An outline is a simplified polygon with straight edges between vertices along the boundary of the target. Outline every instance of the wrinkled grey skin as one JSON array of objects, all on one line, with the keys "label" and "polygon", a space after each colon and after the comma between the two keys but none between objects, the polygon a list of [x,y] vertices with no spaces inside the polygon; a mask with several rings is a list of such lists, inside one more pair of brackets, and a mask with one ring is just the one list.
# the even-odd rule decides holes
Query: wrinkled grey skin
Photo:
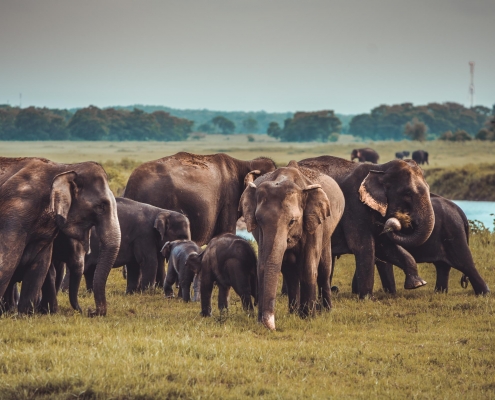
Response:
[{"label": "wrinkled grey skin", "polygon": [[379,156],[377,152],[374,150],[370,148],[363,148],[359,149],[354,149],[351,153],[351,161],[352,161],[357,158],[359,162],[370,162],[375,164],[378,163]]},{"label": "wrinkled grey skin", "polygon": [[[121,232],[121,238],[120,249],[113,267],[116,268],[126,264],[126,275],[127,283],[126,294],[158,285],[163,286],[164,278],[164,259],[161,253],[161,249],[166,242],[176,240],[190,240],[189,220],[183,214],[176,212],[162,209],[146,204],[123,198],[116,197],[117,211]],[[96,230],[92,229],[91,234],[91,252],[85,257],[84,268],[84,274],[87,290],[93,290],[93,279],[98,258],[100,254],[99,242]]]},{"label": "wrinkled grey skin", "polygon": [[[93,225],[99,234],[102,252],[95,272],[95,297],[96,309],[90,315],[105,315],[107,310],[105,291],[106,280],[119,250],[120,232],[116,208],[115,199],[109,188],[106,173],[100,165],[90,162],[75,164],[60,164],[38,158],[0,158],[0,238],[0,296],[4,295],[10,282],[23,282],[17,309],[21,313],[32,313],[51,263],[54,238],[61,232],[72,240],[84,243],[89,236],[89,231]],[[78,288],[83,270],[75,270],[73,274],[71,288]],[[70,295],[77,297],[77,291]]]},{"label": "wrinkled grey skin", "polygon": [[191,300],[190,294],[191,284],[194,279],[194,272],[190,269],[186,267],[186,261],[190,254],[194,253],[198,253],[201,251],[195,242],[187,240],[176,240],[165,244],[161,251],[163,256],[168,262],[168,266],[167,273],[164,285],[164,289],[165,297],[170,298],[174,297],[173,285],[177,283],[179,284],[179,290],[178,297],[182,297],[183,300],[187,302]]},{"label": "wrinkled grey skin", "polygon": [[230,287],[233,287],[234,291],[240,296],[244,310],[253,310],[252,295],[256,300],[256,276],[257,260],[253,249],[249,242],[238,236],[231,234],[224,234],[211,240],[205,250],[199,253],[194,252],[189,255],[186,261],[186,267],[194,274],[199,275],[201,284],[201,314],[205,317],[211,316],[211,297],[214,283],[217,283],[219,289],[218,300],[218,307],[220,311],[228,308]]},{"label": "wrinkled grey skin", "polygon": [[[467,276],[473,287],[475,294],[479,295],[488,293],[489,289],[486,283],[482,278],[476,268],[469,247],[469,223],[463,211],[453,202],[435,194],[431,194],[431,200],[435,214],[435,226],[433,232],[425,243],[416,247],[405,247],[418,263],[434,263],[437,273],[437,278],[434,291],[447,293],[450,268],[455,268]],[[395,281],[392,264],[377,260],[376,264],[378,269],[384,290],[392,294],[396,293]],[[383,236],[376,246],[381,248],[381,253],[386,253],[389,245],[388,240]],[[356,284],[353,280],[353,290]]]},{"label": "wrinkled grey skin", "polygon": [[428,152],[421,150],[417,150],[412,153],[412,158],[418,165],[422,165],[425,163],[429,166],[428,155],[429,157]]},{"label": "wrinkled grey skin", "polygon": [[272,160],[262,157],[248,161],[239,160],[222,153],[203,156],[182,152],[174,155],[142,164],[133,171],[125,189],[124,197],[166,209],[183,213],[189,218],[191,225],[191,237],[199,246],[206,244],[214,237],[223,233],[235,233],[237,218],[237,206],[244,187],[244,178],[249,171],[259,170],[261,174],[272,171],[277,167]]},{"label": "wrinkled grey skin", "polygon": [[246,178],[246,187],[240,201],[239,209],[244,217],[248,231],[252,232],[259,246],[259,253],[257,270],[258,280],[258,320],[271,330],[275,329],[275,306],[276,290],[281,270],[288,285],[289,308],[290,312],[298,310],[301,317],[313,315],[316,307],[316,285],[321,286],[322,303],[325,308],[331,308],[330,276],[332,267],[330,240],[333,232],[344,210],[344,195],[334,180],[316,171],[298,166],[295,161],[291,161],[288,166],[262,176],[253,181],[254,177],[250,173]]},{"label": "wrinkled grey skin", "polygon": [[403,268],[406,274],[405,288],[412,289],[422,286],[427,283],[420,278],[414,258],[403,248],[419,246],[427,240],[434,228],[435,218],[430,198],[429,186],[424,179],[421,169],[413,160],[394,160],[384,164],[358,164],[337,157],[321,156],[300,161],[299,165],[311,167],[334,178],[344,193],[346,204],[344,214],[332,238],[332,253],[336,256],[343,254],[354,254],[356,262],[357,290],[360,298],[373,295],[375,253],[375,244],[383,230],[384,224],[399,212],[405,213],[411,218],[412,228],[397,232],[387,232],[392,244],[389,248],[388,256],[375,254],[383,260],[393,262]]}]

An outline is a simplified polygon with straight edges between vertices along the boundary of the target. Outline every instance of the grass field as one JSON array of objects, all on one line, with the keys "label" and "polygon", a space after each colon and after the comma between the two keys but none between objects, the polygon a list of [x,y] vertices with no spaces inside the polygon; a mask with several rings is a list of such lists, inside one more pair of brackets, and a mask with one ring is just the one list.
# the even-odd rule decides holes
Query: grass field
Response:
[{"label": "grass field", "polygon": [[[119,270],[112,271],[107,289],[109,296],[109,316],[91,319],[72,312],[66,294],[59,295],[62,310],[58,315],[23,317],[12,315],[3,316],[0,321],[0,399],[26,399],[30,398],[63,399],[77,398],[92,399],[259,398],[274,399],[325,398],[422,398],[464,399],[495,398],[495,300],[493,296],[475,297],[471,288],[464,290],[459,285],[460,272],[452,271],[450,294],[436,294],[432,292],[435,278],[432,266],[420,265],[421,274],[429,283],[426,287],[413,291],[400,290],[396,298],[383,293],[376,282],[376,301],[359,301],[349,292],[354,265],[352,256],[344,256],[338,262],[334,281],[340,288],[340,293],[334,297],[334,309],[309,320],[302,320],[288,313],[286,297],[279,296],[277,303],[277,331],[271,333],[256,323],[256,317],[243,313],[238,297],[232,293],[230,312],[221,316],[216,308],[213,317],[206,319],[199,316],[199,304],[164,298],[161,292],[124,296],[125,284]],[[495,286],[495,264],[493,260],[493,235],[486,234],[473,236],[472,246],[477,267],[490,286]],[[92,297],[81,290],[81,304],[85,309],[93,304]],[[402,287],[403,274],[396,270],[397,287]]]},{"label": "grass field", "polygon": [[[301,320],[287,311],[287,298],[280,296],[277,300],[277,331],[269,332],[257,324],[255,316],[243,313],[238,297],[233,293],[229,313],[221,316],[215,308],[213,318],[201,319],[199,304],[164,298],[161,291],[128,296],[124,295],[125,285],[119,270],[112,271],[107,288],[109,308],[107,317],[90,319],[72,312],[66,294],[59,294],[60,311],[58,315],[22,317],[10,314],[0,317],[0,399],[139,399],[262,398],[269,399],[342,398],[495,399],[495,300],[494,296],[475,297],[471,288],[465,290],[459,287],[460,272],[452,271],[449,294],[434,294],[435,277],[433,265],[420,265],[421,276],[430,283],[425,287],[414,291],[400,290],[396,297],[382,293],[378,279],[375,283],[376,300],[359,301],[349,292],[354,266],[353,256],[344,256],[337,263],[334,281],[341,291],[333,300],[334,309],[309,320]],[[352,148],[369,145],[381,153],[381,162],[392,159],[395,151],[422,148],[430,152],[431,168],[444,168],[468,164],[494,163],[495,143],[453,143],[431,142],[411,146],[411,142],[389,143],[288,144],[276,142],[262,135],[257,142],[249,143],[244,134],[233,137],[209,137],[204,141],[180,143],[127,142],[123,143],[97,142],[1,142],[1,156],[43,156],[63,163],[89,160],[103,161],[116,192],[125,184],[126,177],[138,163],[184,150],[202,154],[225,151],[236,157],[247,159],[262,155],[270,156],[278,163],[324,154],[331,154],[348,158]],[[491,288],[495,287],[494,234],[483,232],[472,236],[471,246],[477,267]],[[80,290],[81,306],[86,309],[94,305],[92,296]],[[396,269],[397,286],[402,287],[404,275]]]}]

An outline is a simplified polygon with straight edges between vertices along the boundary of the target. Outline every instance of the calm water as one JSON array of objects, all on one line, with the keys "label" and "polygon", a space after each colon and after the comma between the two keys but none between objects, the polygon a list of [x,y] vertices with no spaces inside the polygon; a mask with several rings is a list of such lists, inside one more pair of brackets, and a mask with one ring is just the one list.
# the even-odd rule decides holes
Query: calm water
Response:
[{"label": "calm water", "polygon": [[[494,228],[494,223],[495,215],[489,215],[491,214],[495,214],[495,202],[483,201],[467,201],[455,200],[454,202],[463,210],[469,220],[478,220],[482,222],[487,227],[493,230]],[[237,231],[237,235],[242,236],[243,238],[252,240],[254,239],[252,235],[246,231]]]}]

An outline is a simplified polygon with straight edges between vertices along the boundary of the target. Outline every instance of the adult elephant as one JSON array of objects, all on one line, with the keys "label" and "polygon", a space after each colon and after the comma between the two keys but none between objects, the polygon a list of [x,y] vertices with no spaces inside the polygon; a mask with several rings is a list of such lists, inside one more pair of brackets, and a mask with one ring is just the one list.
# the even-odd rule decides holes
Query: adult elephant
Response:
[{"label": "adult elephant", "polygon": [[[430,194],[435,216],[435,225],[432,233],[425,243],[416,247],[405,246],[406,250],[411,254],[418,263],[433,263],[437,272],[435,291],[442,292],[447,292],[450,269],[454,268],[462,272],[472,284],[475,294],[479,295],[488,293],[489,289],[486,283],[480,275],[475,266],[469,246],[469,224],[466,216],[460,207],[451,201],[435,194]],[[377,266],[384,290],[393,294],[396,293],[395,281],[392,264],[377,260]],[[401,230],[403,226],[397,221],[392,220],[386,225],[385,230]],[[380,240],[377,245],[386,253],[389,244],[387,240]]]},{"label": "adult elephant", "polygon": [[[27,313],[32,311],[49,268],[52,256],[53,241],[59,232],[76,241],[84,243],[89,236],[89,230],[94,226],[100,237],[101,255],[96,270],[94,283],[95,289],[94,293],[96,306],[95,315],[105,315],[107,310],[105,291],[106,280],[119,250],[120,232],[115,199],[109,188],[106,173],[99,164],[91,162],[75,164],[60,164],[39,158],[0,158],[0,235],[3,239],[0,243],[0,296],[3,296],[10,282],[23,281],[17,310],[21,313]],[[81,269],[73,271],[73,279],[80,281],[82,273]]]},{"label": "adult elephant", "polygon": [[290,311],[298,310],[300,315],[304,317],[314,313],[316,302],[316,285],[321,286],[322,303],[325,308],[331,308],[330,276],[332,267],[331,249],[329,245],[332,234],[340,219],[344,210],[344,197],[336,182],[332,179],[311,169],[298,166],[295,161],[291,161],[287,166],[253,180],[257,174],[249,174],[246,179],[247,186],[240,200],[239,209],[245,219],[248,231],[252,232],[258,244],[259,253],[257,270],[258,280],[258,320],[271,330],[275,329],[275,300],[279,275],[281,270],[287,283]]},{"label": "adult elephant", "polygon": [[262,157],[249,161],[239,160],[222,153],[204,156],[181,152],[174,155],[142,164],[133,171],[125,188],[124,197],[166,209],[177,211],[184,214],[189,218],[191,226],[191,237],[199,246],[206,244],[214,237],[224,233],[235,233],[237,217],[237,206],[244,188],[244,178],[250,171],[257,170],[260,175],[277,169],[272,159]]},{"label": "adult elephant", "polygon": [[412,161],[394,160],[384,164],[373,165],[369,164],[357,164],[340,158],[329,156],[321,156],[300,161],[299,165],[312,168],[328,175],[336,180],[344,194],[346,202],[344,214],[332,238],[332,251],[334,255],[354,253],[356,261],[357,291],[361,298],[372,294],[374,278],[375,245],[386,221],[393,217],[397,217],[410,225],[409,229],[399,232],[392,231],[387,233],[392,243],[388,250],[389,261],[404,268],[406,274],[405,289],[412,289],[422,286],[427,283],[419,277],[416,264],[413,258],[402,246],[412,247],[421,245],[427,240],[434,228],[435,218],[430,198],[429,187],[424,179],[421,169]]},{"label": "adult elephant", "polygon": [[[126,293],[131,293],[151,287],[156,284],[163,285],[164,277],[164,258],[160,251],[166,242],[176,240],[190,240],[189,220],[181,213],[163,209],[124,198],[116,197],[117,211],[121,233],[120,249],[113,266],[115,268],[126,265],[126,274],[127,284]],[[100,243],[97,230],[91,229],[91,251],[84,257],[84,274],[87,290],[93,290],[93,284],[97,263],[100,256]]]},{"label": "adult elephant", "polygon": [[379,154],[374,150],[370,148],[362,148],[360,149],[356,149],[352,150],[351,155],[351,161],[352,161],[357,158],[359,162],[370,162],[375,164],[377,163],[379,158]]},{"label": "adult elephant", "polygon": [[412,159],[419,165],[423,165],[425,162],[428,166],[429,165],[428,156],[428,152],[421,150],[417,150],[412,153]]}]

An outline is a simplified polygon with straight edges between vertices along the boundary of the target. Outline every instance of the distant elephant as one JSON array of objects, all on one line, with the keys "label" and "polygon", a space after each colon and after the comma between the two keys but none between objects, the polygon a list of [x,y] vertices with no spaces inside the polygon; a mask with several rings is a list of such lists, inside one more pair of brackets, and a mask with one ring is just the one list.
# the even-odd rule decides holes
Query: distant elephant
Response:
[{"label": "distant elephant", "polygon": [[191,252],[186,260],[186,268],[190,269],[193,273],[199,275],[200,285],[202,316],[206,317],[211,316],[211,297],[214,283],[216,282],[219,288],[218,301],[218,307],[220,311],[228,308],[229,294],[231,286],[240,297],[244,310],[253,310],[251,295],[256,299],[256,278],[257,259],[254,251],[249,242],[238,236],[231,234],[224,234],[211,240],[205,250],[199,253]]},{"label": "distant elephant", "polygon": [[423,165],[425,162],[428,166],[429,165],[428,158],[428,152],[421,150],[417,150],[412,153],[412,159],[419,165]]},{"label": "distant elephant", "polygon": [[403,151],[401,152],[397,152],[395,153],[395,157],[398,159],[403,159],[409,156],[410,152],[408,151]]},{"label": "distant elephant", "polygon": [[[94,226],[99,235],[102,252],[96,268],[95,277],[95,295],[96,310],[90,314],[105,315],[107,310],[105,294],[105,287],[108,275],[119,250],[120,232],[115,199],[109,187],[106,173],[99,164],[91,162],[75,164],[60,164],[39,158],[0,158],[0,238],[0,297],[3,296],[10,282],[23,282],[17,309],[21,313],[32,312],[49,269],[52,257],[53,242],[59,232],[76,241],[83,243],[89,236],[89,230]],[[78,286],[83,270],[76,270],[73,274],[74,287]]]},{"label": "distant elephant", "polygon": [[246,187],[240,201],[239,208],[246,222],[247,230],[253,233],[259,247],[258,270],[258,320],[271,330],[275,330],[275,303],[278,280],[281,271],[287,283],[290,312],[298,310],[301,317],[312,315],[315,312],[317,285],[321,288],[322,304],[328,310],[331,306],[331,292],[329,284],[332,267],[331,249],[329,245],[332,234],[340,219],[344,210],[344,195],[334,180],[312,169],[300,166],[292,160],[287,167],[281,168],[255,179],[256,174],[249,174],[246,178]]},{"label": "distant elephant", "polygon": [[[191,269],[186,267],[186,262],[190,254],[194,253],[198,253],[202,250],[197,246],[195,242],[188,240],[178,240],[165,243],[161,251],[162,255],[168,262],[168,266],[167,273],[164,285],[164,289],[165,297],[174,297],[173,285],[177,283],[179,284],[179,290],[178,297],[182,297],[185,302],[191,301],[190,293],[191,285],[195,279],[195,274]],[[196,298],[196,292],[194,297]]]},{"label": "distant elephant", "polygon": [[[329,156],[321,156],[300,161],[299,165],[312,168],[328,175],[336,180],[345,195],[345,210],[343,216],[332,237],[332,253],[336,256],[343,254],[354,254],[356,261],[357,289],[360,299],[373,294],[375,251],[375,244],[383,230],[384,225],[388,219],[398,217],[409,223],[411,227],[400,232],[387,232],[387,236],[392,240],[388,250],[389,261],[400,261],[395,264],[403,268],[406,274],[405,289],[412,289],[425,285],[425,281],[419,277],[416,263],[411,255],[403,247],[412,247],[421,245],[427,240],[434,228],[435,218],[430,198],[429,187],[424,179],[422,171],[414,161],[394,160],[384,164],[373,165],[369,164],[357,164],[340,158]],[[386,255],[376,254],[380,259]]]},{"label": "distant elephant", "polygon": [[352,161],[357,158],[359,162],[370,162],[375,164],[377,163],[379,158],[379,154],[374,150],[370,148],[363,148],[359,149],[354,149],[351,154],[351,161]]},{"label": "distant elephant", "polygon": [[[440,196],[431,194],[431,200],[435,214],[435,224],[433,232],[425,243],[416,247],[405,247],[418,263],[433,263],[437,271],[437,277],[435,291],[442,292],[448,292],[449,271],[452,267],[462,272],[470,280],[476,295],[489,293],[489,288],[476,269],[469,247],[469,223],[463,211],[453,202]],[[395,282],[392,264],[377,260],[377,266],[384,290],[391,293],[396,293]],[[390,229],[401,229],[401,225],[396,223],[389,223]],[[386,250],[388,243],[380,240],[377,245]]]},{"label": "distant elephant", "polygon": [[223,233],[235,233],[237,217],[237,206],[244,187],[244,178],[249,171],[258,170],[259,175],[275,170],[276,166],[272,160],[262,157],[249,161],[241,161],[222,153],[213,155],[196,155],[183,152],[145,163],[135,169],[132,173],[125,189],[124,197],[163,208],[180,212],[189,217],[191,225],[191,237],[199,246],[206,244],[214,237]]},{"label": "distant elephant", "polygon": [[[176,212],[162,209],[146,204],[123,198],[116,197],[117,211],[121,232],[120,250],[113,266],[115,268],[126,265],[126,274],[127,284],[126,293],[131,293],[151,287],[157,283],[162,286],[164,281],[164,259],[160,251],[166,242],[176,240],[190,240],[189,220],[183,214]],[[96,267],[100,252],[98,237],[96,231],[91,230],[91,251],[84,259],[84,274],[87,290],[93,290],[93,281]]]}]

